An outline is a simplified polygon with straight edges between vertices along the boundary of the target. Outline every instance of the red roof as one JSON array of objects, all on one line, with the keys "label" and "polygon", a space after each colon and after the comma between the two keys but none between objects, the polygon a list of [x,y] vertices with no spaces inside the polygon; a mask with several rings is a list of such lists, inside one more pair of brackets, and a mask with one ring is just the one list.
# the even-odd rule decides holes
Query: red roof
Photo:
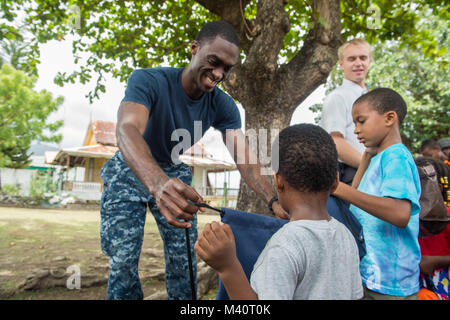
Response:
[{"label": "red roof", "polygon": [[116,137],[116,123],[114,122],[109,122],[97,120],[96,120],[92,122],[92,128],[95,140],[99,144],[110,146],[117,146]]},{"label": "red roof", "polygon": [[199,141],[196,143],[183,153],[185,155],[193,156],[197,157],[208,158],[212,158],[212,154],[211,154],[206,150],[204,144]]}]

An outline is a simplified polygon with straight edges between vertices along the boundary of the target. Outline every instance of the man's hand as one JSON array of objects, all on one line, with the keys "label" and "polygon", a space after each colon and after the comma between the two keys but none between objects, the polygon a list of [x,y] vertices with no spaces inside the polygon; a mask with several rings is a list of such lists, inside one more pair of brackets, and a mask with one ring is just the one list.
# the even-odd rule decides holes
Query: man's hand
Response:
[{"label": "man's hand", "polygon": [[289,215],[282,207],[279,203],[279,201],[275,201],[272,205],[273,212],[275,216],[276,217],[281,219],[290,220],[290,216]]},{"label": "man's hand", "polygon": [[236,250],[234,236],[230,226],[221,222],[213,222],[206,225],[202,234],[201,233],[194,247],[195,250],[201,259],[205,261],[207,264],[220,273],[234,267],[236,263],[239,263],[236,256]]},{"label": "man's hand", "polygon": [[367,156],[369,159],[378,153],[378,148],[376,147],[367,147],[365,150],[365,154],[364,152],[363,156]]},{"label": "man's hand", "polygon": [[167,222],[169,224],[179,228],[190,228],[191,224],[187,222],[183,222],[176,219],[175,217],[186,220],[192,220],[195,213],[199,210],[203,212],[206,209],[195,206],[186,200],[190,200],[194,203],[199,203],[203,202],[202,197],[192,187],[185,184],[177,178],[169,178],[165,183],[161,183],[158,191],[154,194],[157,206]]}]

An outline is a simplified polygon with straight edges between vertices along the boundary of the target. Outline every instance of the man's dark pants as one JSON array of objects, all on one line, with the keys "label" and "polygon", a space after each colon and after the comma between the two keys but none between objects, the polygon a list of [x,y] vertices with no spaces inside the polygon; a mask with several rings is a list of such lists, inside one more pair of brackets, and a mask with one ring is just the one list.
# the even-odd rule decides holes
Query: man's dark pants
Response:
[{"label": "man's dark pants", "polygon": [[[143,293],[138,272],[138,264],[143,241],[147,206],[148,206],[156,221],[163,241],[166,267],[166,285],[169,299],[176,300],[187,300],[192,298],[186,245],[185,230],[177,228],[168,224],[156,206],[156,201],[146,188],[128,167],[119,150],[104,166],[101,171],[101,176],[104,183],[104,187],[101,199],[101,220],[100,231],[102,251],[110,257],[110,271],[108,283],[107,299],[124,300],[138,300],[143,299]],[[170,177],[176,177],[189,186],[192,180],[192,171],[185,163],[161,166],[162,170]],[[191,221],[192,226],[189,230],[190,244],[196,243],[197,238],[197,219]],[[196,255],[191,244],[191,255],[193,260],[194,278],[196,274]]]}]

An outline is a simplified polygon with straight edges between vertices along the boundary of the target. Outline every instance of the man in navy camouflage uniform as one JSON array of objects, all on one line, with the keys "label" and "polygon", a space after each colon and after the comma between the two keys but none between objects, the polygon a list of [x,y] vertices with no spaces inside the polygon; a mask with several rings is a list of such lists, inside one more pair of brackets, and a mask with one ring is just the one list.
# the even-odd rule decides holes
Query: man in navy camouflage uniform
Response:
[{"label": "man in navy camouflage uniform", "polygon": [[[261,174],[260,164],[246,164],[244,159],[250,159],[248,144],[244,155],[237,154],[237,144],[246,142],[242,132],[240,115],[232,98],[215,86],[226,77],[239,58],[239,40],[231,25],[220,20],[205,25],[190,46],[192,58],[188,68],[156,68],[135,70],[129,78],[125,96],[119,108],[116,134],[119,150],[102,168],[101,175],[104,185],[101,201],[101,245],[103,252],[110,257],[110,269],[107,299],[144,299],[138,272],[138,265],[143,239],[147,205],[155,218],[164,244],[166,271],[166,285],[169,299],[192,299],[184,228],[189,228],[190,243],[194,244],[197,239],[197,222],[195,212],[204,210],[195,205],[203,201],[201,196],[191,187],[192,173],[189,167],[178,159],[179,154],[195,143],[211,126],[222,132],[223,141],[234,141],[233,157],[243,178],[258,195],[270,204],[276,216],[288,219],[287,214],[274,199],[275,193],[269,180]],[[196,262],[192,244],[191,254],[193,259],[194,275]],[[183,148],[178,148],[180,135],[183,139]]]}]

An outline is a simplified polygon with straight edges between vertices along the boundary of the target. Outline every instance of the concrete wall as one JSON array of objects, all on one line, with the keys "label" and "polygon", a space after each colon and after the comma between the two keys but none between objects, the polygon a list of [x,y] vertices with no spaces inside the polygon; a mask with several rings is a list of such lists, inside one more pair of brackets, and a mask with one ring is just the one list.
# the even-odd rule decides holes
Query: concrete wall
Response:
[{"label": "concrete wall", "polygon": [[20,169],[0,168],[0,180],[2,186],[9,185],[17,186],[20,190],[20,194],[28,196],[30,193],[30,187],[31,183],[32,175],[39,170]]},{"label": "concrete wall", "polygon": [[[9,185],[17,186],[20,190],[20,194],[26,196],[30,196],[30,188],[32,177],[38,170],[36,169],[18,169],[4,168],[0,168],[0,181],[2,186]],[[85,172],[84,168],[71,168],[68,175],[69,181],[82,181],[84,177]],[[57,178],[57,173],[55,173],[53,178],[55,183]]]}]

